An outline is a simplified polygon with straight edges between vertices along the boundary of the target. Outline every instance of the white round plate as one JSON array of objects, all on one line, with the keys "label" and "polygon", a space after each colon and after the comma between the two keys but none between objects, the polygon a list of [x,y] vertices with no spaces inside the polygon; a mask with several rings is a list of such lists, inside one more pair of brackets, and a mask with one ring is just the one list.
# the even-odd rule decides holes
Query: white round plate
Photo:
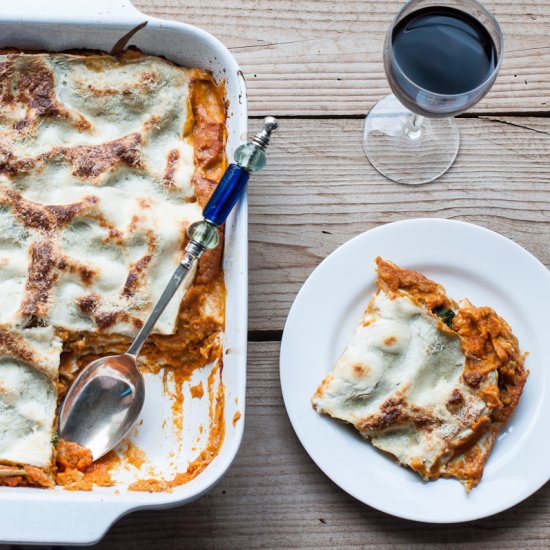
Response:
[{"label": "white round plate", "polygon": [[[415,219],[388,224],[366,232],[344,244],[322,262],[304,284],[293,305],[286,323],[281,347],[280,370],[283,397],[291,422],[304,447],[323,472],[348,493],[370,506],[399,517],[426,522],[449,523],[473,520],[503,511],[530,496],[550,479],[550,441],[548,429],[550,418],[550,272],[531,254],[503,236],[478,226],[462,222],[437,219]],[[450,297],[456,300],[467,297],[474,305],[492,307],[510,323],[523,351],[529,351],[525,366],[531,371],[519,406],[491,452],[481,483],[469,495],[458,480],[446,479],[426,483],[416,474],[375,449],[350,427],[313,411],[310,400],[318,385],[339,357],[375,289],[374,259],[379,255],[403,267],[418,271],[444,285]]]}]

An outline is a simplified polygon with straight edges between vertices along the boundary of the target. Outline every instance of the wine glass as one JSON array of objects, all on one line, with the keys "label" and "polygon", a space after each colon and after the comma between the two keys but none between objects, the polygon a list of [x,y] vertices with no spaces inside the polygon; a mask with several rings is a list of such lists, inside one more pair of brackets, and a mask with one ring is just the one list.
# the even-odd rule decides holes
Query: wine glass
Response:
[{"label": "wine glass", "polygon": [[392,181],[409,184],[420,184],[432,181],[447,171],[454,161],[458,152],[460,140],[457,124],[452,117],[465,111],[482,99],[494,83],[501,64],[503,52],[503,37],[499,24],[490,12],[475,0],[410,0],[396,15],[387,34],[384,47],[384,67],[389,83],[394,94],[381,99],[369,112],[364,125],[363,144],[366,155],[377,170]]}]

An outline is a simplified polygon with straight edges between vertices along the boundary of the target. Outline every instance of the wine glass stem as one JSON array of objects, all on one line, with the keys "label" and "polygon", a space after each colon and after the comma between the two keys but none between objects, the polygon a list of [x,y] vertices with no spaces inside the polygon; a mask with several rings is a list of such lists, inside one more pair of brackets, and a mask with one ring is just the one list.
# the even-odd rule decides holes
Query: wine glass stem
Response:
[{"label": "wine glass stem", "polygon": [[419,139],[422,134],[422,125],[425,117],[414,113],[411,113],[407,120],[404,130],[406,135],[409,139],[414,140]]}]

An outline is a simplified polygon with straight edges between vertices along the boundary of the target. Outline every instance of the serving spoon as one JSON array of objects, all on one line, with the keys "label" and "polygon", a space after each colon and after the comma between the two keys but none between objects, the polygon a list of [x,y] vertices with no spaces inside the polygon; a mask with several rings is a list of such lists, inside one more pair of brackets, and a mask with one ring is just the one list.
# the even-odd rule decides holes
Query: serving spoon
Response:
[{"label": "serving spoon", "polygon": [[90,363],[80,372],[69,389],[60,409],[58,432],[61,439],[78,443],[91,451],[93,460],[97,460],[111,450],[124,438],[136,421],[142,409],[145,396],[144,379],[137,365],[137,357],[144,343],[161,315],[179,287],[190,274],[193,267],[205,250],[215,248],[218,244],[218,227],[223,224],[243,193],[251,173],[263,169],[265,165],[265,150],[269,143],[270,135],[279,125],[274,117],[266,117],[261,131],[250,141],[240,146],[235,153],[235,163],[230,164],[203,211],[203,220],[192,224],[188,230],[189,241],[185,249],[185,254],[145,323],[125,354],[101,358]]}]

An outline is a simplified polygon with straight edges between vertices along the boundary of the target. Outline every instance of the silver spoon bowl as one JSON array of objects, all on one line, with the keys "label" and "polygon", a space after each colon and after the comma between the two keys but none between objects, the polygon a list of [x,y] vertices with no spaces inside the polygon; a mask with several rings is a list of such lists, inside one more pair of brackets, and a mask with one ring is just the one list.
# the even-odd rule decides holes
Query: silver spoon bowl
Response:
[{"label": "silver spoon bowl", "polygon": [[143,406],[145,395],[144,379],[136,365],[136,357],[126,354],[99,359],[86,366],[85,376],[79,376],[71,387],[60,412],[59,425],[60,436],[65,440],[79,442],[90,450],[94,460],[98,459],[113,447],[113,443],[122,440],[129,431],[140,413]]}]

